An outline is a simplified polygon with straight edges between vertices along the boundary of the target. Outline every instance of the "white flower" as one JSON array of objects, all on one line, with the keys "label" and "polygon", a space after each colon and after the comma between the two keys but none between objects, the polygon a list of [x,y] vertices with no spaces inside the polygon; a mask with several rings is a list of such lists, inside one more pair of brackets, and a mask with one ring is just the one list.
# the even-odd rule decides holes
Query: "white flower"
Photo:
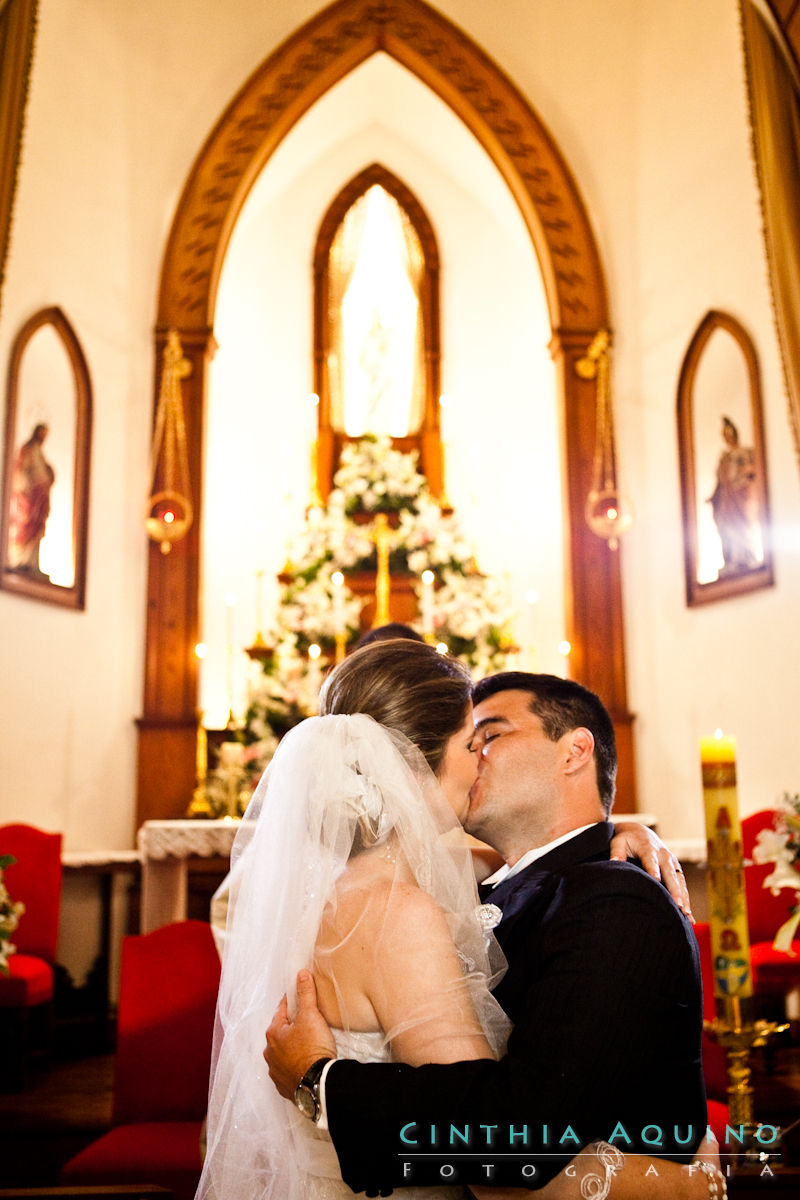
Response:
[{"label": "white flower", "polygon": [[[800,857],[797,850],[800,830],[800,793],[793,796],[787,792],[782,796],[782,808],[776,810],[773,829],[763,829],[758,833],[753,851],[753,860],[758,863],[774,862],[776,868],[763,881],[763,887],[770,889],[773,895],[778,895],[779,890],[787,888],[795,891],[800,899],[800,874],[796,868]],[[779,946],[777,938],[775,948],[787,948]]]}]

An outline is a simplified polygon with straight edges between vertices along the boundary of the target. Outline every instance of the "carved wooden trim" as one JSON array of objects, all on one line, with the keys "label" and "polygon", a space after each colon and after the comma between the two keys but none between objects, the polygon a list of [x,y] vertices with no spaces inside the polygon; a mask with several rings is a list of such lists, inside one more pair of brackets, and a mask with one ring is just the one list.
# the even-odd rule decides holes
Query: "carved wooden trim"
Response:
[{"label": "carved wooden trim", "polygon": [[580,196],[550,134],[522,95],[475,43],[421,0],[376,3],[371,0],[339,0],[303,26],[256,70],[223,114],[193,166],[176,214],[165,257],[159,305],[160,323],[182,329],[194,325],[212,326],[217,284],[227,242],[249,188],[280,141],[305,111],[336,82],[376,51],[383,50],[403,64],[435,91],[464,121],[492,158],[519,204],[535,244],[543,273],[553,327],[599,328],[605,321],[605,288],[595,242]]},{"label": "carved wooden trim", "polygon": [[[590,485],[594,430],[594,385],[580,380],[572,369],[573,360],[585,353],[597,329],[609,327],[604,279],[594,235],[577,188],[553,138],[520,92],[476,44],[423,0],[338,0],[301,27],[256,70],[220,117],[190,171],[167,242],[160,285],[158,327],[176,327],[186,351],[193,337],[204,340],[212,329],[218,281],[229,237],[251,186],[277,146],[300,117],[334,84],[376,51],[385,51],[421,79],[464,121],[497,166],[519,206],[533,241],[543,276],[553,334],[553,349],[562,395],[568,525],[568,635],[573,645],[573,673],[602,696],[617,721],[628,723],[618,554],[586,529],[582,509]],[[144,716],[153,739],[152,720],[167,722],[194,718],[196,671],[191,652],[197,627],[197,548],[205,391],[205,355],[200,355],[184,396],[190,433],[190,462],[197,518],[186,548],[166,556],[151,552]],[[188,775],[188,764],[174,764],[175,787],[162,774],[172,759],[153,752],[148,761],[159,761],[158,770],[140,772],[140,812],[152,812],[151,788],[174,798],[179,774]],[[164,803],[163,816],[181,815],[173,799]],[[633,810],[634,796],[620,794],[620,805]],[[621,777],[634,778],[631,763]]]},{"label": "carved wooden trim", "polygon": [[4,5],[0,3],[0,289],[4,280],[7,255],[10,241],[13,210],[31,68],[37,24],[38,0],[15,0]]}]

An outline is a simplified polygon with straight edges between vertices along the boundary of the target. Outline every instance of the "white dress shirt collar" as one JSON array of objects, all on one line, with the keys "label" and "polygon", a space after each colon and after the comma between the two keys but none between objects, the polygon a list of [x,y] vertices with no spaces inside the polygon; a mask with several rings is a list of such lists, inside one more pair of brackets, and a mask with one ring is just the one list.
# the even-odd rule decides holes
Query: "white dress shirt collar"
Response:
[{"label": "white dress shirt collar", "polygon": [[599,822],[592,822],[569,832],[540,847],[533,848],[527,852],[511,867],[505,864],[483,882],[482,886],[494,887],[502,881],[518,873],[533,862],[547,854],[552,850],[565,843],[592,827]]}]

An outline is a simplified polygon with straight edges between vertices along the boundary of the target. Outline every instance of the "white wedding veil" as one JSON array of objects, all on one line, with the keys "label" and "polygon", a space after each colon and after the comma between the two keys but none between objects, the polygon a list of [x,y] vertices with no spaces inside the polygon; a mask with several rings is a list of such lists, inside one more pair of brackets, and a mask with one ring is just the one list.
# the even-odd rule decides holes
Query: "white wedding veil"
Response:
[{"label": "white wedding veil", "polygon": [[[329,1140],[274,1089],[262,1056],[266,1028],[285,992],[293,1009],[296,973],[302,967],[312,968],[321,921],[328,918],[346,881],[347,865],[370,854],[382,858],[381,869],[391,880],[392,862],[436,901],[444,913],[462,965],[462,980],[493,1053],[500,1055],[510,1026],[489,992],[506,965],[493,936],[481,930],[475,878],[469,853],[454,815],[422,754],[402,735],[361,714],[311,717],[285,735],[241,822],[231,855],[230,896],[212,1060],[206,1159],[198,1192],[198,1200],[290,1200],[303,1194],[303,1175],[339,1176],[336,1158]],[[384,1031],[386,1040],[426,1016],[418,1011],[396,1029]]]}]

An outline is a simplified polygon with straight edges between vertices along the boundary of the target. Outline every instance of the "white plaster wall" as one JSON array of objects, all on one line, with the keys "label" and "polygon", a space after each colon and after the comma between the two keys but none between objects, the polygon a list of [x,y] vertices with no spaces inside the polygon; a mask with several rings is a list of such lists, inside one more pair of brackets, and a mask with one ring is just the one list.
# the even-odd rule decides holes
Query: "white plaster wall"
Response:
[{"label": "white plaster wall", "polygon": [[[700,834],[702,823],[696,738],[718,723],[739,737],[742,807],[746,812],[771,802],[783,787],[800,787],[791,721],[797,707],[798,645],[796,626],[800,473],[793,455],[770,312],[746,122],[735,0],[672,0],[669,6],[650,0],[502,0],[445,0],[439,7],[481,44],[530,100],[556,137],[586,201],[606,267],[617,350],[615,368],[621,459],[638,520],[623,549],[631,708],[636,712],[641,800],[671,836]],[[260,61],[319,5],[293,0],[278,6],[255,0],[182,0],[178,3],[42,0],[22,167],[0,321],[0,361],[23,320],[42,305],[59,304],[71,319],[88,357],[95,397],[87,610],[76,614],[0,593],[0,770],[3,780],[0,816],[63,829],[68,847],[124,847],[133,844],[135,718],[140,713],[146,549],[141,531],[152,401],[152,328],[164,240],[190,164],[224,105]],[[766,404],[767,450],[776,541],[776,588],[690,612],[684,606],[674,407],[680,361],[696,324],[710,307],[727,308],[749,328],[761,357]]]},{"label": "white plaster wall", "polygon": [[[621,445],[631,466],[630,482],[639,499],[639,520],[626,551],[626,590],[632,708],[637,712],[641,794],[646,806],[665,811],[664,829],[674,835],[700,834],[703,827],[696,748],[698,737],[720,726],[737,736],[741,807],[746,812],[773,805],[784,790],[798,788],[800,764],[791,734],[791,715],[800,699],[800,643],[795,633],[800,574],[800,476],[792,445],[761,241],[759,203],[751,158],[737,6],[717,1],[699,6],[657,6],[646,25],[639,64],[641,140],[636,171],[638,292],[625,312],[624,328],[636,328],[641,360],[638,375],[620,384]],[[675,413],[676,388],[682,358],[699,321],[710,308],[728,310],[750,332],[760,359],[765,406],[766,447],[775,542],[775,588],[691,609],[685,606]],[[667,64],[677,62],[684,46],[681,27],[690,10],[696,39],[694,53],[684,56],[680,86],[672,86]]]}]

